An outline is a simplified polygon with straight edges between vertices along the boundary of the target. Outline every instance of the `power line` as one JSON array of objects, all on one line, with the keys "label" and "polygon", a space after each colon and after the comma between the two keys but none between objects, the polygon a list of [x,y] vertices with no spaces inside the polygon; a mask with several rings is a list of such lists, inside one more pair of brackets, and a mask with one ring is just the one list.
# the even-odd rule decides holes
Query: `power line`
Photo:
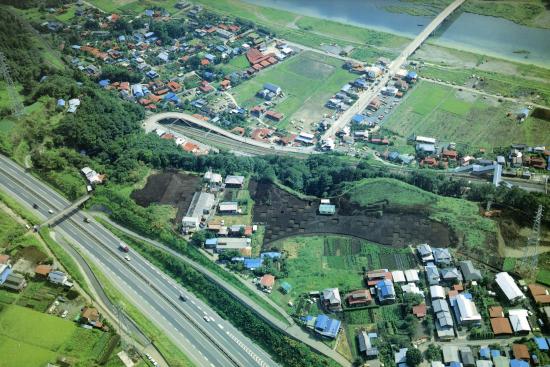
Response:
[{"label": "power line", "polygon": [[543,206],[539,204],[533,223],[532,229],[527,241],[523,256],[520,260],[516,267],[518,272],[521,274],[530,275],[534,275],[538,266],[538,251],[540,240],[540,226],[542,218],[543,210]]},{"label": "power line", "polygon": [[13,115],[17,117],[21,116],[23,109],[23,105],[20,100],[19,96],[16,90],[15,91],[15,86],[10,74],[9,68],[6,61],[4,54],[0,50],[0,73],[2,74],[2,78],[5,80],[7,87],[8,94],[10,101],[10,105]]}]

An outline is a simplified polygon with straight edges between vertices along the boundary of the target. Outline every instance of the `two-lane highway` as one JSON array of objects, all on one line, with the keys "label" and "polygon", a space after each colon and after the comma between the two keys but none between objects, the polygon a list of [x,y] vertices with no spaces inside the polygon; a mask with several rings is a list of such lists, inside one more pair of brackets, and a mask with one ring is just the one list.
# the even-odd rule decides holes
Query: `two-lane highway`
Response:
[{"label": "two-lane highway", "polygon": [[[89,223],[84,223],[84,213],[78,212],[61,223],[55,229],[74,242],[112,280],[114,285],[161,329],[199,366],[276,366],[270,356],[228,322],[222,319],[208,306],[180,286],[138,254],[133,252],[129,253],[130,261],[126,260],[123,253],[118,250],[120,240],[98,223],[91,219]],[[5,157],[0,156],[0,187],[14,198],[30,207],[37,204],[36,212],[46,218],[50,217],[49,209],[56,212],[71,204],[55,191],[28,174],[20,167]],[[180,294],[185,294],[187,301],[178,300]]]}]

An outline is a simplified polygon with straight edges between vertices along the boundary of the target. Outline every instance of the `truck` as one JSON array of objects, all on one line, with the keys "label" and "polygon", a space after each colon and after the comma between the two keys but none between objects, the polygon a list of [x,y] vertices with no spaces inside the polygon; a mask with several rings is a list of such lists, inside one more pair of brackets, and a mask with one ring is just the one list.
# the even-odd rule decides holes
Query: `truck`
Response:
[{"label": "truck", "polygon": [[125,244],[122,242],[120,242],[119,245],[119,249],[124,252],[129,252],[129,247]]}]

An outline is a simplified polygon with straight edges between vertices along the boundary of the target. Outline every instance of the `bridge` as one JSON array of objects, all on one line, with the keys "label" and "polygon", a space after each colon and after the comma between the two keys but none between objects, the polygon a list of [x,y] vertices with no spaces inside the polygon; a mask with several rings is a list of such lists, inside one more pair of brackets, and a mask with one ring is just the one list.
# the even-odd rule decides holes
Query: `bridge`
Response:
[{"label": "bridge", "polygon": [[377,96],[381,90],[391,78],[401,67],[401,66],[420,46],[435,30],[442,22],[460,6],[462,5],[465,0],[455,0],[426,26],[420,34],[416,36],[414,40],[404,49],[396,59],[391,62],[386,73],[380,78],[377,85],[372,89],[367,90],[362,93],[354,104],[340,116],[324,134],[324,138],[334,137],[337,131],[349,123],[354,115],[360,113],[366,108],[373,98]]},{"label": "bridge", "polygon": [[78,211],[80,206],[92,197],[88,194],[87,194],[71,204],[71,205],[49,217],[46,221],[41,224],[42,227],[46,225],[51,227],[57,224],[61,221],[75,212]]}]

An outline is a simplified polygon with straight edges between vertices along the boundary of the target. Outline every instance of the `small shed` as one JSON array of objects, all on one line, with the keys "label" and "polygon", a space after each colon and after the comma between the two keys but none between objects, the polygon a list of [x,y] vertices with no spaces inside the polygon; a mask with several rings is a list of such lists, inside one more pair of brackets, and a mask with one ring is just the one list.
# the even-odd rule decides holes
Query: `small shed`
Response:
[{"label": "small shed", "polygon": [[334,215],[336,211],[335,206],[336,205],[328,204],[321,204],[319,207],[319,214],[324,215]]}]

